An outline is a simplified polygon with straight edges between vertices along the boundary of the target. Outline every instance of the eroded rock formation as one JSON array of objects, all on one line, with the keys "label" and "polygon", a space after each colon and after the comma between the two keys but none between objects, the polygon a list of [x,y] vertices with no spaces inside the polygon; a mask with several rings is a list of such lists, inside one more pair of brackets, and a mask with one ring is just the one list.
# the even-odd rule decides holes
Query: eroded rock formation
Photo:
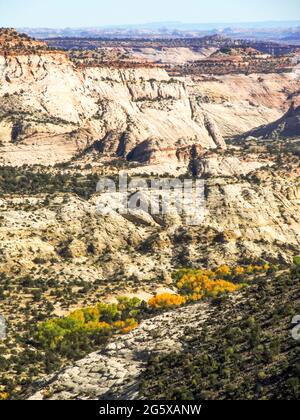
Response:
[{"label": "eroded rock formation", "polygon": [[242,75],[226,76],[209,81],[184,78],[170,78],[164,69],[153,67],[96,67],[76,68],[64,52],[44,50],[37,46],[37,50],[16,50],[13,55],[0,54],[0,139],[2,144],[0,158],[2,162],[20,165],[26,163],[52,164],[70,160],[96,143],[100,156],[131,158],[146,164],[166,157],[175,166],[190,153],[193,147],[200,147],[204,149],[225,148],[224,137],[245,132],[252,128],[276,120],[285,110],[288,96],[297,90],[298,80],[294,73],[259,77],[255,75],[248,77]]}]

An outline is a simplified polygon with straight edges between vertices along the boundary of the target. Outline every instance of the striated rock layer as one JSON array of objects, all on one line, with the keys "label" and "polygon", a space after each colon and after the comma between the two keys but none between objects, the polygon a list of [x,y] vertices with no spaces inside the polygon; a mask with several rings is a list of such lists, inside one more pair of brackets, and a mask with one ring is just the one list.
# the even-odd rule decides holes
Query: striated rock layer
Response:
[{"label": "striated rock layer", "polygon": [[255,137],[259,137],[267,139],[273,138],[277,138],[300,137],[300,105],[296,107],[294,103],[293,103],[287,113],[283,117],[276,121],[270,124],[261,127],[248,133],[250,135]]},{"label": "striated rock layer", "polygon": [[242,75],[226,76],[210,80],[181,78],[171,79],[163,69],[154,67],[136,68],[124,68],[94,67],[78,69],[69,60],[66,54],[50,51],[9,55],[0,55],[0,158],[2,162],[15,165],[40,163],[46,165],[69,160],[96,143],[99,157],[122,157],[144,163],[166,160],[176,164],[186,160],[193,148],[213,149],[226,147],[224,137],[242,133],[275,120],[285,111],[288,96],[299,88],[297,74],[265,75],[262,79],[255,75],[247,77]]}]

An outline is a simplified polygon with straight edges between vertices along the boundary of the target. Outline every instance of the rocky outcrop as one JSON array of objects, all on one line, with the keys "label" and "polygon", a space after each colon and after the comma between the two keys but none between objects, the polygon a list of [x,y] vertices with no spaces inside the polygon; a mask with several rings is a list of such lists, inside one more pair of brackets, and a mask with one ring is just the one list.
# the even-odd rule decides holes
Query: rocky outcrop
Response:
[{"label": "rocky outcrop", "polygon": [[23,34],[19,33],[13,28],[0,28],[0,51],[8,55],[11,54],[17,54],[21,51],[26,51],[27,53],[38,50],[48,50],[49,48],[45,42],[31,38],[27,34]]},{"label": "rocky outcrop", "polygon": [[249,131],[248,126],[258,127],[272,122],[280,118],[289,108],[291,101],[290,99],[291,95],[299,90],[299,75],[295,73],[281,74],[253,74],[248,76],[242,75],[231,75],[215,77],[212,79],[200,78],[186,78],[186,84],[189,96],[193,103],[193,109],[196,117],[199,110],[200,118],[205,110],[216,124],[221,134],[226,137],[242,134]]},{"label": "rocky outcrop", "polygon": [[224,150],[226,149],[226,142],[225,142],[223,137],[220,132],[220,131],[215,122],[208,114],[205,114],[204,118],[205,126],[208,132],[218,147]]},{"label": "rocky outcrop", "polygon": [[[135,147],[132,152],[128,154],[127,158],[129,161],[133,160],[142,163],[155,164],[159,164],[166,161],[175,162],[188,165],[192,158],[193,151],[196,147],[199,154],[205,147],[196,139],[188,139],[190,140],[181,139],[174,143],[165,141],[160,139],[149,139]],[[206,148],[210,148],[208,144]],[[210,146],[214,145],[212,142]]]},{"label": "rocky outcrop", "polygon": [[212,177],[229,176],[227,177],[246,175],[264,166],[272,165],[271,163],[265,162],[261,162],[257,160],[242,160],[236,157],[224,157],[216,155],[212,153],[208,155],[210,156],[204,155],[203,157],[199,156],[193,162],[193,171],[196,175],[200,177],[204,177],[208,176]]}]

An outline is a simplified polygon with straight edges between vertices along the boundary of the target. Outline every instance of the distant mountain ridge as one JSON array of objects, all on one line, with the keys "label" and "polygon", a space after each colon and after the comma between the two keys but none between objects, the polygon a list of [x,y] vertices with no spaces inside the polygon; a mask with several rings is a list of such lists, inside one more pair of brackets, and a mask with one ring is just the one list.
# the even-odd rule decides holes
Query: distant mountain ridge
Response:
[{"label": "distant mountain ridge", "polygon": [[176,36],[180,37],[191,36],[200,36],[211,35],[217,33],[223,33],[232,36],[243,36],[247,38],[268,39],[272,39],[277,40],[291,37],[296,36],[298,41],[297,33],[299,33],[300,21],[269,21],[269,22],[205,23],[160,22],[147,23],[143,24],[113,25],[94,27],[68,28],[17,28],[21,31],[38,38],[67,37],[89,37],[112,36],[135,36],[146,37],[159,35],[164,36]]}]

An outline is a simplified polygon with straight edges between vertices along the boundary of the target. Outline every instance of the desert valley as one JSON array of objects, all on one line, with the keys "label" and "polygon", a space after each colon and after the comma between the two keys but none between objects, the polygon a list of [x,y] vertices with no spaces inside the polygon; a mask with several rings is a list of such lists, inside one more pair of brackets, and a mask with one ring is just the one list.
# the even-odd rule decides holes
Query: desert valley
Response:
[{"label": "desert valley", "polygon": [[[0,313],[6,321],[7,335],[0,343],[0,399],[249,399],[298,399],[300,395],[299,341],[292,337],[292,318],[300,314],[300,164],[300,48],[294,44],[232,38],[223,35],[183,38],[145,38],[50,37],[41,41],[10,28],[1,28],[0,36]],[[114,211],[104,216],[97,211],[97,182],[105,177],[116,179],[121,171],[147,182],[153,178],[174,179],[196,178],[204,181],[205,206],[203,222],[195,226],[187,226],[182,215],[152,215],[140,210],[127,215]]]}]

